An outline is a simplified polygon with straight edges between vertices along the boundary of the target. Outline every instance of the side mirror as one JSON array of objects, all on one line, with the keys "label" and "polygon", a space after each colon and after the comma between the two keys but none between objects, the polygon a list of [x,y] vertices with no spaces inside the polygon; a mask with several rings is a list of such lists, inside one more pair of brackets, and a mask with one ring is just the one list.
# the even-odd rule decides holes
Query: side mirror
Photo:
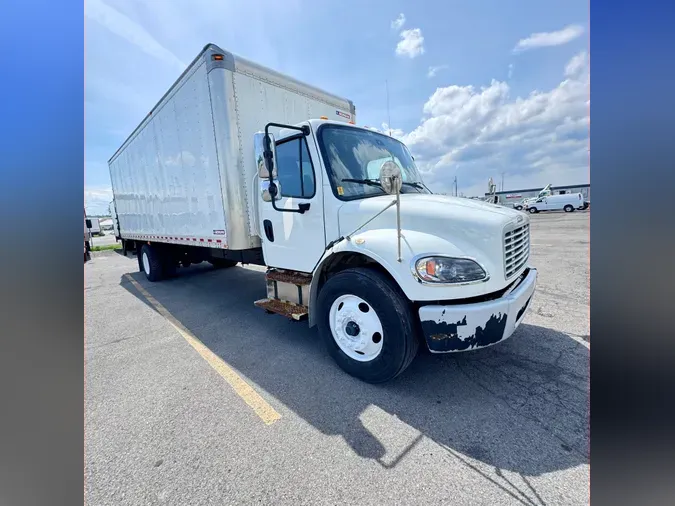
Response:
[{"label": "side mirror", "polygon": [[271,202],[273,198],[276,200],[281,200],[281,189],[280,182],[276,181],[272,183],[268,180],[264,180],[260,182],[260,188],[262,200],[266,202]]},{"label": "side mirror", "polygon": [[85,220],[86,228],[91,229],[92,227],[92,223],[90,219],[87,219]]},{"label": "side mirror", "polygon": [[276,179],[277,175],[276,161],[276,147],[274,135],[270,133],[266,136],[264,132],[257,132],[254,136],[254,140],[255,158],[257,166],[258,175],[261,179],[266,180],[270,178],[270,172],[272,175],[272,179]]}]

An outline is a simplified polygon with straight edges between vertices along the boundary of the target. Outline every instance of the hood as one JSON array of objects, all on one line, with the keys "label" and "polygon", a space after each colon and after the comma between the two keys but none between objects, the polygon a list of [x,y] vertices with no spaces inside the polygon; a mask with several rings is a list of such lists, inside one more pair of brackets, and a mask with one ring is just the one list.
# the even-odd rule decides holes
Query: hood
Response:
[{"label": "hood", "polygon": [[[404,253],[408,256],[430,253],[472,257],[489,268],[491,275],[501,273],[503,280],[504,260],[504,232],[529,223],[529,216],[510,208],[464,198],[427,194],[405,194],[400,196],[401,228],[405,241]],[[340,235],[344,236],[351,233],[385,208],[387,204],[395,200],[394,196],[387,195],[346,202],[340,207],[338,213]],[[392,206],[358,232],[388,229],[396,230],[396,206]]]},{"label": "hood", "polygon": [[[523,222],[530,219],[516,210],[506,207],[465,198],[428,194],[404,194],[400,196],[402,228],[425,232],[434,233],[434,227],[439,227],[438,233],[443,234],[458,230],[463,230],[475,228],[477,233],[482,228],[501,229],[510,222]],[[348,234],[380,211],[396,198],[394,196],[386,195],[347,202],[339,208],[340,235]],[[393,206],[363,229],[396,227],[396,208]]]}]

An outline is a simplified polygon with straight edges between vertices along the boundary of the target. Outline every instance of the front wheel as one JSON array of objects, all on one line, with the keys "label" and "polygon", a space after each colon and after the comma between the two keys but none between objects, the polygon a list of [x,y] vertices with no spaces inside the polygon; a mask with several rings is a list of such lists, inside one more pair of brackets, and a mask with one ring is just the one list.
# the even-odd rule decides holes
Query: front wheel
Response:
[{"label": "front wheel", "polygon": [[538,212],[538,210],[534,207],[529,207],[528,209],[529,213],[534,214]]},{"label": "front wheel", "polygon": [[364,381],[371,383],[381,383],[394,378],[406,369],[417,353],[419,344],[415,329],[414,316],[409,302],[401,293],[397,285],[386,276],[372,269],[356,268],[342,271],[330,278],[321,289],[317,303],[319,332],[331,356],[344,371]]},{"label": "front wheel", "polygon": [[571,205],[565,205],[564,207],[564,211],[567,212],[573,212],[575,210],[573,206]]}]

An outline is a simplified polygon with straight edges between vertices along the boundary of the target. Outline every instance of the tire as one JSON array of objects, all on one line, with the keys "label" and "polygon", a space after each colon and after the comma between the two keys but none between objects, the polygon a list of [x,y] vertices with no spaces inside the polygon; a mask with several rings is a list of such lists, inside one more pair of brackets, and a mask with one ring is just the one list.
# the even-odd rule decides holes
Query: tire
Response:
[{"label": "tire", "polygon": [[157,248],[145,244],[141,247],[139,261],[142,270],[145,274],[148,280],[152,282],[160,281],[163,277],[163,267],[160,255],[158,252]]},{"label": "tire", "polygon": [[[403,372],[410,364],[417,353],[419,345],[416,322],[411,305],[394,282],[384,275],[375,270],[363,268],[355,268],[342,271],[329,278],[320,290],[317,303],[319,333],[330,355],[345,372],[368,383],[381,383],[392,379]],[[369,319],[374,315],[381,325],[382,332],[378,338],[376,330],[369,341],[367,335],[362,338],[366,343],[366,351],[370,346],[374,349],[379,345],[380,351],[370,359],[365,358],[360,361],[349,356],[338,343],[331,327],[331,318],[340,318],[335,311],[340,311],[340,301],[346,298],[363,301],[368,306],[366,311],[359,309],[363,314],[356,313],[356,318],[364,317]],[[350,320],[343,328],[343,332],[350,333],[346,328],[355,322]],[[347,350],[354,356],[359,351]],[[368,325],[364,325],[363,332],[367,332]],[[356,325],[357,336],[360,327]],[[355,307],[362,308],[360,303]]]},{"label": "tire", "polygon": [[564,206],[564,211],[567,212],[572,212],[576,209],[573,206],[568,204]]},{"label": "tire", "polygon": [[519,205],[520,206],[516,206],[515,209],[519,211],[520,211],[524,208],[523,207]]},{"label": "tire", "polygon": [[538,212],[538,210],[534,207],[529,207],[528,209],[529,213],[534,214]]},{"label": "tire", "polygon": [[238,262],[232,260],[222,259],[210,259],[209,261],[215,269],[227,268],[235,266]]}]

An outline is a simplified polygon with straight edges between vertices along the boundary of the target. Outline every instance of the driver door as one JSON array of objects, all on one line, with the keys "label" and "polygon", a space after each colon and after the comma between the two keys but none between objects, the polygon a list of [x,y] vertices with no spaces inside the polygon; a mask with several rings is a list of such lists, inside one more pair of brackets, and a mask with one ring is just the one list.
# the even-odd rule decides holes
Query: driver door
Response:
[{"label": "driver door", "polygon": [[[324,252],[326,244],[322,204],[323,200],[323,190],[318,155],[311,136],[307,137],[300,135],[279,141],[276,145],[277,185],[280,193],[275,202],[278,210],[274,209],[272,202],[263,202],[261,190],[259,209],[261,226],[260,228],[265,262],[268,266],[310,273]],[[299,209],[299,204],[309,204],[309,208],[303,213],[292,212]]]}]

